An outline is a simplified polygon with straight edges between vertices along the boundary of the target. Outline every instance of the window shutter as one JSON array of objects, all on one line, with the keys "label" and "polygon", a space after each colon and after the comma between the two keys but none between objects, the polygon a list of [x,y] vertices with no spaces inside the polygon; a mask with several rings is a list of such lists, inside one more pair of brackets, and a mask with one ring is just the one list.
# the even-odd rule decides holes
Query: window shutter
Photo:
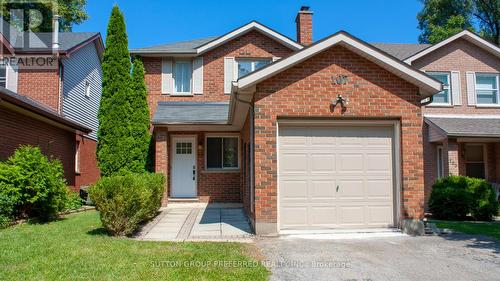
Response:
[{"label": "window shutter", "polygon": [[466,72],[467,90],[468,101],[468,105],[476,105],[476,100],[475,81],[475,73],[473,72],[468,72],[470,71]]},{"label": "window shutter", "polygon": [[203,94],[203,57],[196,57],[193,61],[193,73],[192,77],[193,81],[193,94]]},{"label": "window shutter", "polygon": [[451,74],[451,86],[450,86],[452,98],[452,104],[455,105],[460,105],[462,104],[461,97],[461,89],[460,72],[456,71],[452,71]]},{"label": "window shutter", "polygon": [[224,93],[226,94],[230,94],[231,92],[232,82],[234,81],[235,73],[235,61],[233,57],[225,57],[224,60]]},{"label": "window shutter", "polygon": [[172,65],[172,60],[170,59],[163,59],[162,62],[162,79],[161,92],[164,94],[171,94],[173,91],[173,86]]},{"label": "window shutter", "polygon": [[18,66],[13,66],[9,64],[6,67],[6,88],[14,92],[17,92],[18,80]]}]

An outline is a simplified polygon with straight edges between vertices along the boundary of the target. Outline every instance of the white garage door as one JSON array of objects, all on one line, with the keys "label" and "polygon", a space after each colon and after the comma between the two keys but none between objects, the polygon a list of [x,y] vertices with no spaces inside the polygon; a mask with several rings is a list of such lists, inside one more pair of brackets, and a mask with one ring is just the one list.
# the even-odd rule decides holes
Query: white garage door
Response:
[{"label": "white garage door", "polygon": [[280,126],[278,143],[279,147],[279,224],[281,230],[304,230],[327,229],[390,227],[394,226],[393,179],[393,128],[376,126],[368,127],[294,127]]}]

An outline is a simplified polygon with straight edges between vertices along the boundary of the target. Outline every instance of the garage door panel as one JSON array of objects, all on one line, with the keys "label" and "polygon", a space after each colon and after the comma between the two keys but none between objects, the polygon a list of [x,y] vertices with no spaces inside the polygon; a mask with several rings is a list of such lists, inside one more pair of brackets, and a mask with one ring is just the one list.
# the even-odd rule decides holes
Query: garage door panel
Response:
[{"label": "garage door panel", "polygon": [[331,180],[311,180],[311,189],[310,196],[311,200],[332,199],[336,198],[336,185],[335,181]]},{"label": "garage door panel", "polygon": [[393,226],[394,214],[392,168],[393,170],[393,149],[392,128],[387,127],[281,127],[278,140],[279,164],[279,189],[278,193],[279,203],[279,221],[281,229],[309,229],[383,227]]},{"label": "garage door panel", "polygon": [[342,172],[361,172],[363,169],[363,154],[357,153],[352,153],[350,154],[344,153],[340,155],[339,154],[338,160],[339,164],[338,162],[339,171]]},{"label": "garage door panel", "polygon": [[280,195],[283,200],[296,199],[298,199],[307,200],[308,196],[307,187],[308,183],[304,180],[285,180],[280,183],[282,184],[283,188],[279,190],[281,191]]},{"label": "garage door panel", "polygon": [[336,168],[335,162],[336,160],[335,154],[329,154],[311,153],[309,158],[310,160],[311,173],[331,173],[335,172]]},{"label": "garage door panel", "polygon": [[289,172],[296,173],[306,173],[307,169],[308,155],[305,153],[283,153],[280,158],[280,169],[282,173],[291,173]]},{"label": "garage door panel", "polygon": [[334,228],[337,224],[337,214],[336,207],[328,206],[314,206],[316,207],[311,207],[309,222],[310,220],[310,226],[315,227],[313,228],[321,227]]},{"label": "garage door panel", "polygon": [[282,208],[284,215],[280,217],[280,223],[283,228],[302,228],[307,227],[308,223],[308,207],[302,206],[285,206]]}]

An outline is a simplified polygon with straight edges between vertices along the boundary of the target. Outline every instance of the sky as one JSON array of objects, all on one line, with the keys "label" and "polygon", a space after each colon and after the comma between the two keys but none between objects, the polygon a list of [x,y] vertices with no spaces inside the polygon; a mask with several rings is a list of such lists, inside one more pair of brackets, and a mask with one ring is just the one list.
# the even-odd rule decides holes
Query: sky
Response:
[{"label": "sky", "polygon": [[86,10],[90,18],[82,24],[74,26],[73,31],[79,31],[100,32],[105,39],[107,24],[112,7],[116,3],[124,14],[127,27],[130,48],[144,47],[172,42],[222,35],[253,20],[257,21],[295,40],[295,17],[301,6],[309,6],[314,13],[313,20],[313,40],[319,40],[340,30],[344,30],[361,39],[373,43],[381,42],[390,43],[416,43],[419,33],[416,16],[422,7],[420,0],[304,0],[300,1],[292,0],[252,0],[248,1],[188,0],[173,1],[169,0],[144,0],[140,1],[124,0],[88,0]]}]

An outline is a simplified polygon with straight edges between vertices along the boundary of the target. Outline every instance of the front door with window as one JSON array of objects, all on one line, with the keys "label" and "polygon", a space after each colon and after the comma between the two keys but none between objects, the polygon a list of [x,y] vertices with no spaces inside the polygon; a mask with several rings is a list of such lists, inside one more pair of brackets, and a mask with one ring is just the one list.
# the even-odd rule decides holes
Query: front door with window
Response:
[{"label": "front door with window", "polygon": [[170,197],[179,198],[192,198],[197,196],[196,187],[196,144],[195,137],[174,137],[172,141],[172,168],[171,173],[172,181],[171,179],[172,187]]}]

